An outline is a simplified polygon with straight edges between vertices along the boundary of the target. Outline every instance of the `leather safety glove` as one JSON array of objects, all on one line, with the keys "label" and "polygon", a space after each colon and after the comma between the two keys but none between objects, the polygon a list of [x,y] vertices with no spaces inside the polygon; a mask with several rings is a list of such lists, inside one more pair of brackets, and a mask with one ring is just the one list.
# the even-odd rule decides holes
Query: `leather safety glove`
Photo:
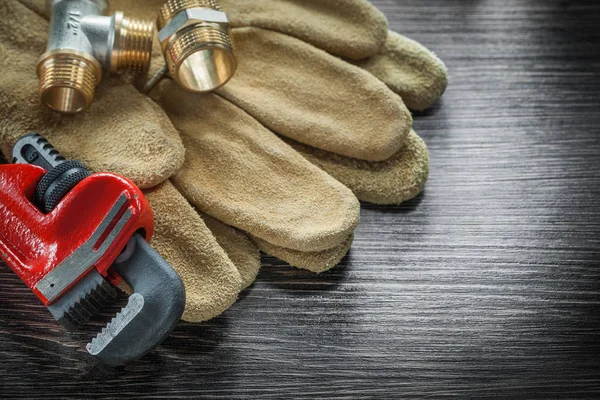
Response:
[{"label": "leather safety glove", "polygon": [[[0,148],[8,161],[12,146],[19,137],[30,131],[40,132],[68,158],[80,160],[93,170],[115,172],[131,179],[142,188],[147,188],[147,195],[155,213],[155,234],[151,243],[183,278],[187,294],[187,301],[184,319],[190,321],[207,320],[220,314],[235,302],[244,282],[252,282],[260,262],[258,249],[244,234],[206,216],[206,223],[167,179],[183,164],[184,150],[179,134],[161,108],[153,101],[122,80],[105,77],[97,89],[95,100],[87,112],[72,116],[59,115],[46,109],[39,101],[39,82],[36,75],[37,60],[46,48],[48,29],[45,1],[32,1],[2,0],[0,6],[0,67]],[[253,266],[241,270],[246,275],[240,275],[235,264]],[[5,268],[1,273],[11,273]]]}]

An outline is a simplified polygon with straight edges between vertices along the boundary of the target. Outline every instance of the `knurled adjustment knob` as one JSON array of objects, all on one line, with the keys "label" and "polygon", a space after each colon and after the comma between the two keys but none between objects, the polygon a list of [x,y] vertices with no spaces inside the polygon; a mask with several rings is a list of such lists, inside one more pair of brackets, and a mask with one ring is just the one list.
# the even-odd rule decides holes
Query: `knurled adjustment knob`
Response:
[{"label": "knurled adjustment knob", "polygon": [[80,161],[65,161],[48,171],[44,177],[40,181],[36,190],[36,199],[41,209],[44,213],[50,213],[69,192],[80,182],[92,174]]}]

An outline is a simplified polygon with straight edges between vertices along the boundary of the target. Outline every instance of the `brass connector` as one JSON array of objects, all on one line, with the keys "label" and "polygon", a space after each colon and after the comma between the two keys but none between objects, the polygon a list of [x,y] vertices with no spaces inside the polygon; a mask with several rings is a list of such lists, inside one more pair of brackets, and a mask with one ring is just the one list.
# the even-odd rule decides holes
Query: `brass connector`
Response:
[{"label": "brass connector", "polygon": [[153,21],[146,21],[125,17],[120,11],[115,14],[115,35],[114,44],[111,57],[111,72],[116,73],[124,71],[129,71],[137,73],[142,73],[147,71],[150,64],[152,53],[152,46],[154,35],[154,25]]},{"label": "brass connector", "polygon": [[229,81],[237,69],[237,62],[231,38],[229,21],[216,0],[169,0],[160,11],[157,21],[157,25],[161,47],[170,75],[176,82],[189,91],[198,92],[207,92],[217,89]]},{"label": "brass connector", "polygon": [[47,51],[39,58],[37,72],[41,82],[41,101],[53,110],[65,113],[75,113],[85,110],[93,100],[95,89],[102,79],[102,69],[113,73],[125,71],[144,72],[149,68],[155,24],[151,21],[142,21],[126,17],[120,11],[111,16],[104,16],[108,8],[106,0],[49,0],[48,4],[51,9],[51,17],[49,38]]},{"label": "brass connector", "polygon": [[42,103],[56,111],[67,113],[75,113],[86,109],[92,102],[96,85],[101,81],[101,68],[98,61],[86,53],[73,50],[66,52],[59,49],[45,53],[38,63],[38,76],[41,83],[40,94]]}]

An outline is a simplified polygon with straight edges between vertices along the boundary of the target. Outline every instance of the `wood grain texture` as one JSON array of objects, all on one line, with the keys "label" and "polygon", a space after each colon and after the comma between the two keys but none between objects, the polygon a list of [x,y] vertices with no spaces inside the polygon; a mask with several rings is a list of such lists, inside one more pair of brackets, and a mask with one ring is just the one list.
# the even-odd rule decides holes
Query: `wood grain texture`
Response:
[{"label": "wood grain texture", "polygon": [[431,176],[424,195],[400,207],[365,206],[353,249],[341,267],[320,276],[300,272],[267,257],[257,284],[224,316],[202,325],[182,324],[156,353],[122,370],[112,370],[90,361],[81,345],[93,331],[67,336],[23,284],[5,267],[0,267],[0,398],[196,398],[204,396],[218,398],[413,398],[417,397],[492,398],[599,398],[600,390],[600,3],[596,1],[518,0],[378,0],[373,2],[387,14],[392,28],[430,47],[448,64],[451,84],[441,103],[415,118],[415,127],[431,150]]}]

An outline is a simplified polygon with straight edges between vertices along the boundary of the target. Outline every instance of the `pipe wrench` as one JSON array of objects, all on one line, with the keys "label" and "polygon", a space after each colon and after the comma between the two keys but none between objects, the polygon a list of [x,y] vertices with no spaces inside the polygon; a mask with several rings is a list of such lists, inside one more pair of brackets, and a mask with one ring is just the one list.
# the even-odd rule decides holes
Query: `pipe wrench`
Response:
[{"label": "pipe wrench", "polygon": [[81,162],[66,160],[39,134],[28,134],[20,139],[12,149],[13,163],[0,165],[0,257],[30,288],[47,307],[56,320],[69,330],[78,328],[116,298],[117,294],[115,287],[125,281],[133,291],[126,305],[87,346],[88,353],[113,366],[123,365],[148,353],[168,336],[181,318],[185,304],[185,290],[180,277],[148,243],[153,233],[154,226],[152,210],[140,189],[127,179],[111,173],[92,174]]}]

